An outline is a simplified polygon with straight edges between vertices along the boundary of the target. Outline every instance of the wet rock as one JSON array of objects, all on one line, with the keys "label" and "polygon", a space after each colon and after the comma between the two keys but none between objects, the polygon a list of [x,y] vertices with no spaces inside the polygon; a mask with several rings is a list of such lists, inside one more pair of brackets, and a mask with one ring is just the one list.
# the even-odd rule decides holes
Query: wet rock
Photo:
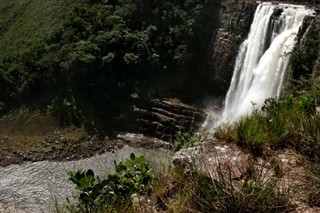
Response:
[{"label": "wet rock", "polygon": [[[123,142],[119,140],[105,140],[98,137],[93,137],[90,139],[84,138],[77,140],[62,138],[58,135],[54,134],[47,137],[41,142],[46,144],[45,148],[38,149],[32,149],[28,151],[21,151],[6,149],[8,150],[0,150],[0,166],[7,166],[13,164],[20,164],[26,161],[33,161],[31,162],[47,160],[54,161],[66,161],[71,160],[80,159],[84,157],[90,157],[94,155],[99,153],[103,153],[107,151],[114,151],[124,146]],[[60,137],[59,140],[55,137]]]}]

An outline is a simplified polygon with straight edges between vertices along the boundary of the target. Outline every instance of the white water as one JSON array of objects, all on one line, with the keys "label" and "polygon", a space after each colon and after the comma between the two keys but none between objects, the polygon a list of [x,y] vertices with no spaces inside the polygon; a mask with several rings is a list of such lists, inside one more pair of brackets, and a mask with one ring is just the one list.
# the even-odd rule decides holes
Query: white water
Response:
[{"label": "white water", "polygon": [[[231,84],[226,96],[224,109],[220,118],[214,120],[209,116],[204,124],[209,131],[213,131],[216,126],[222,123],[228,123],[237,121],[242,116],[248,115],[252,111],[253,107],[258,110],[263,104],[265,99],[271,97],[278,97],[281,93],[283,82],[286,76],[286,72],[291,53],[296,43],[296,38],[305,16],[311,15],[315,12],[302,6],[282,4],[261,3],[257,8],[248,37],[241,45],[236,61]],[[274,12],[279,9],[283,12],[278,16],[273,16]]]}]

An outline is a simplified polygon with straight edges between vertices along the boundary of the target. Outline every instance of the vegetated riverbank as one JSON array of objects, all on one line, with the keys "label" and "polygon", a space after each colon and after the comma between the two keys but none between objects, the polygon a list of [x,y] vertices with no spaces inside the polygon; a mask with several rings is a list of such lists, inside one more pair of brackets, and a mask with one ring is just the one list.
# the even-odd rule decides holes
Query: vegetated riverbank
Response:
[{"label": "vegetated riverbank", "polygon": [[[164,173],[158,174],[159,178],[153,188],[142,192],[137,190],[137,197],[127,197],[111,188],[112,195],[110,199],[103,200],[95,193],[89,193],[89,199],[85,199],[81,194],[87,193],[91,186],[79,189],[79,204],[75,206],[69,206],[69,212],[80,212],[84,209],[94,209],[101,213],[107,209],[113,212],[250,212],[319,212],[320,202],[320,195],[319,191],[320,183],[319,165],[320,147],[320,120],[318,101],[320,97],[320,79],[317,75],[319,68],[319,58],[317,52],[311,51],[315,56],[306,60],[302,58],[306,55],[310,56],[309,50],[319,45],[319,30],[314,29],[304,42],[308,44],[305,49],[299,49],[292,59],[294,64],[299,60],[307,66],[293,67],[302,73],[308,69],[313,72],[313,76],[291,82],[292,86],[283,97],[266,99],[261,109],[255,109],[251,115],[245,116],[234,123],[220,126],[215,132],[215,139],[210,135],[202,140],[199,145],[181,151],[176,160],[179,165]],[[109,191],[100,190],[101,184],[107,187],[110,182],[108,178],[106,181],[98,181],[93,183],[97,193],[103,195]],[[182,137],[181,143],[187,146],[194,144],[194,139]],[[130,164],[120,168],[118,176],[125,175]],[[85,178],[94,176],[91,171],[80,174]]]},{"label": "vegetated riverbank", "polygon": [[19,111],[13,112],[5,116],[0,119],[0,166],[6,166],[12,164],[19,164],[25,161],[37,161],[48,160],[61,161],[86,158],[96,154],[117,149],[123,146],[123,142],[116,139],[110,139],[106,136],[101,134],[89,134],[83,126],[76,126],[72,124],[65,126],[61,126],[58,119],[50,114],[39,111],[34,111],[26,109],[22,109]]},{"label": "vegetated riverbank", "polygon": [[83,118],[80,123],[72,123],[72,115],[66,113],[62,113],[58,116],[47,109],[42,111],[23,108],[18,111],[13,111],[0,119],[0,148],[2,155],[0,159],[0,165],[4,166],[25,161],[33,161],[50,160],[63,161],[89,157],[93,155],[119,148],[126,144],[136,147],[141,146],[153,148],[165,147],[169,149],[177,149],[173,143],[174,140],[189,134],[197,129],[204,118],[204,114],[201,107],[198,108],[190,103],[186,104],[175,98],[176,99],[155,99],[140,105],[136,105],[133,109],[129,111],[124,119],[115,120],[106,126],[99,127],[98,119],[90,120],[87,118]]}]

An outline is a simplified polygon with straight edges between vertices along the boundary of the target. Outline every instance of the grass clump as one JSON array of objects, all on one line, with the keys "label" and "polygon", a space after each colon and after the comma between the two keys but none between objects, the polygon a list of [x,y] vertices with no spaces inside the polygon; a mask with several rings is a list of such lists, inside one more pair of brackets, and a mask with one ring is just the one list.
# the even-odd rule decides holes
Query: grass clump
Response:
[{"label": "grass clump", "polygon": [[289,202],[290,192],[289,187],[280,183],[280,178],[268,175],[270,174],[263,169],[257,169],[252,166],[244,179],[240,181],[233,180],[230,169],[226,172],[219,166],[216,171],[217,174],[215,178],[211,178],[199,172],[193,172],[187,173],[182,169],[178,167],[174,168],[169,175],[162,179],[165,181],[157,187],[161,189],[157,194],[158,198],[158,207],[167,212],[285,212],[292,208]]},{"label": "grass clump", "polygon": [[308,201],[309,205],[313,206],[317,206],[320,207],[320,165],[319,163],[315,163],[307,166],[307,170],[309,175],[308,185],[307,183],[308,191]]},{"label": "grass clump", "polygon": [[[312,159],[317,160],[320,153],[320,145],[319,141],[320,137],[320,130],[319,115],[316,114],[317,100],[320,96],[320,91],[316,83],[309,90],[295,96],[289,95],[282,97],[278,99],[274,98],[269,98],[265,100],[264,104],[260,110],[254,110],[252,114],[242,118],[237,122],[229,126],[222,126],[215,131],[215,136],[219,139],[235,142],[243,147],[248,148],[252,151],[253,154],[261,154],[264,147],[278,148],[293,147],[306,156]],[[315,79],[314,82],[319,82],[319,79]]]},{"label": "grass clump", "polygon": [[266,134],[265,127],[263,124],[264,121],[262,116],[261,115],[258,111],[254,111],[251,117],[245,117],[240,120],[237,124],[237,128],[235,130],[235,140],[239,142],[237,143],[243,146],[248,146],[253,150],[256,152],[258,151],[259,152],[264,144],[266,140],[268,135]]},{"label": "grass clump", "polygon": [[150,210],[160,212],[188,213],[205,212],[274,212],[287,212],[293,208],[289,200],[291,196],[291,192],[289,184],[285,184],[281,178],[275,172],[276,163],[272,163],[259,167],[250,162],[240,179],[235,179],[231,168],[220,165],[214,169],[211,177],[197,170],[186,170],[184,166],[180,164],[173,166],[167,167],[162,171],[157,173],[155,179],[155,174],[148,166],[144,157],[136,157],[132,154],[128,160],[124,163],[115,164],[115,172],[109,174],[107,179],[103,180],[96,176],[92,170],[69,172],[70,178],[76,185],[78,203],[65,206],[60,206],[56,202],[56,207],[55,212],[83,212],[88,213],[95,212],[150,212]]}]

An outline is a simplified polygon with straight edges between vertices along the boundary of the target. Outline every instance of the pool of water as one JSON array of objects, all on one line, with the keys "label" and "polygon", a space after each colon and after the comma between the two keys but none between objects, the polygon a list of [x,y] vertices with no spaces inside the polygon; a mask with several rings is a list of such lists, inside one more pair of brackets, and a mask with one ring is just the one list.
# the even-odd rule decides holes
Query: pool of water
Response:
[{"label": "pool of water", "polygon": [[71,170],[86,169],[91,169],[102,178],[106,177],[107,173],[113,170],[114,166],[114,159],[118,162],[129,157],[131,153],[135,153],[137,156],[143,154],[150,162],[151,166],[157,169],[169,162],[169,154],[164,151],[136,148],[128,146],[124,146],[123,148],[116,151],[94,156],[90,158],[73,161],[59,162],[51,162],[47,161],[35,162],[26,162],[21,165],[13,165],[6,167],[0,167],[0,210],[6,206],[7,210],[11,212],[28,212],[26,213],[49,212],[54,208],[55,200],[63,204],[68,196],[72,200],[72,195],[74,192],[74,186],[71,181],[68,180],[67,172]]}]

